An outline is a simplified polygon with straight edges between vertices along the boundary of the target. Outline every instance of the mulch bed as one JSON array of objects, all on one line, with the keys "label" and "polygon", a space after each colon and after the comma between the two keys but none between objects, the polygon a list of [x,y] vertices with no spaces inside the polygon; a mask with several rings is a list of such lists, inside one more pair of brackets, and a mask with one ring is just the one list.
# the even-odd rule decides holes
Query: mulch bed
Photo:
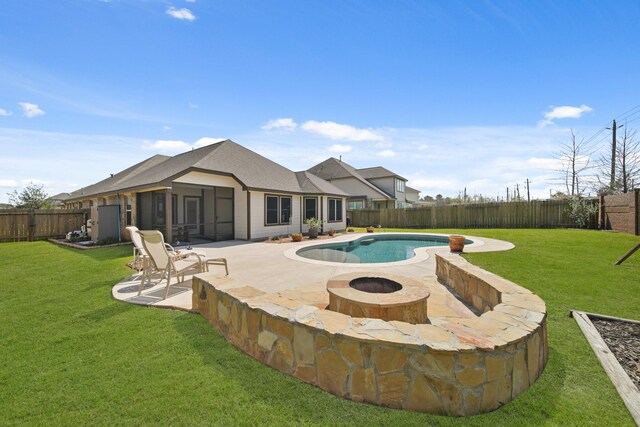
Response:
[{"label": "mulch bed", "polygon": [[634,384],[640,389],[640,324],[621,321],[606,320],[600,319],[592,318],[590,319],[611,351],[628,375]]},{"label": "mulch bed", "polygon": [[[263,242],[267,243],[283,243],[292,242],[292,239],[290,235],[283,235],[281,236],[275,236],[268,239]],[[320,235],[315,239],[310,239],[306,236],[303,236],[303,242],[313,240],[324,240],[331,239],[343,233],[337,233],[333,236],[325,235]]]}]

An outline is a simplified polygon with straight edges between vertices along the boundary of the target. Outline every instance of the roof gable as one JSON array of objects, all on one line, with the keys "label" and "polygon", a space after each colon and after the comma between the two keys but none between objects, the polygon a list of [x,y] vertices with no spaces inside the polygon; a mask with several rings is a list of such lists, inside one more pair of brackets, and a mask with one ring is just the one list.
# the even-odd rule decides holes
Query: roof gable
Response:
[{"label": "roof gable", "polygon": [[407,181],[406,179],[399,175],[385,168],[380,166],[364,168],[356,170],[366,179],[373,179],[391,177],[396,177],[401,179]]},{"label": "roof gable", "polygon": [[329,181],[337,179],[350,178],[354,178],[371,188],[387,199],[392,199],[391,196],[376,186],[372,184],[359,173],[359,171],[350,165],[338,159],[332,157],[307,170],[309,172],[325,180]]}]

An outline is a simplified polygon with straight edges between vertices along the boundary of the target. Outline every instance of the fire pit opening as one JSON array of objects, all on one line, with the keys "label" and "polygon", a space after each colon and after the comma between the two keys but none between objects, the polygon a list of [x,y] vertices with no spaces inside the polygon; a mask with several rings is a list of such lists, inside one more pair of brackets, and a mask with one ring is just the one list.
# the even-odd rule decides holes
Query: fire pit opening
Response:
[{"label": "fire pit opening", "polygon": [[361,277],[352,280],[349,282],[349,286],[354,289],[365,292],[372,293],[392,293],[402,289],[402,285],[392,280],[378,277]]}]

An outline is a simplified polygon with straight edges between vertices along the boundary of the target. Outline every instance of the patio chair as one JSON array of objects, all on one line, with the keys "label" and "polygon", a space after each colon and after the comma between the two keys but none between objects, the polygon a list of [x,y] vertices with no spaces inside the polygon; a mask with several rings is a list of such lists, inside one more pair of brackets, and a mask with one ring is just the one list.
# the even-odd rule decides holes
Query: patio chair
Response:
[{"label": "patio chair", "polygon": [[137,233],[141,239],[143,248],[148,258],[146,263],[146,267],[143,271],[143,277],[140,286],[138,295],[140,295],[146,281],[150,279],[151,270],[161,272],[160,282],[166,277],[167,283],[164,298],[168,297],[169,288],[171,284],[172,275],[176,276],[179,283],[183,282],[185,271],[192,269],[203,271],[203,260],[197,253],[191,253],[185,258],[178,259],[170,255],[165,245],[162,233],[156,230],[138,230]]},{"label": "patio chair", "polygon": [[[133,246],[133,262],[131,267],[132,271],[135,267],[139,274],[144,267],[145,257],[147,257],[147,254],[143,246],[141,237],[137,232],[140,230],[135,226],[127,226],[126,229],[129,233]],[[172,246],[165,242],[165,246],[170,254],[173,253],[178,253]],[[136,268],[137,265],[140,268]]]}]

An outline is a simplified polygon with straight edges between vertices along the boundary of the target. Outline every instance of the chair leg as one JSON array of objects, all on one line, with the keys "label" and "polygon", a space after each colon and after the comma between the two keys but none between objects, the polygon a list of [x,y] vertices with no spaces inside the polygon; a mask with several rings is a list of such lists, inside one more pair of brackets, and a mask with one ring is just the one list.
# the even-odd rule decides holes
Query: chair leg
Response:
[{"label": "chair leg", "polygon": [[166,300],[167,299],[169,290],[171,277],[171,273],[170,269],[167,269],[167,286],[166,286],[164,299]]},{"label": "chair leg", "polygon": [[224,259],[224,265],[227,277],[229,274],[228,267],[227,262],[227,261],[228,260]]},{"label": "chair leg", "polygon": [[142,278],[141,283],[140,281],[138,296],[140,296],[142,291],[144,287],[145,282],[147,277],[147,269],[144,269],[143,271]]}]

